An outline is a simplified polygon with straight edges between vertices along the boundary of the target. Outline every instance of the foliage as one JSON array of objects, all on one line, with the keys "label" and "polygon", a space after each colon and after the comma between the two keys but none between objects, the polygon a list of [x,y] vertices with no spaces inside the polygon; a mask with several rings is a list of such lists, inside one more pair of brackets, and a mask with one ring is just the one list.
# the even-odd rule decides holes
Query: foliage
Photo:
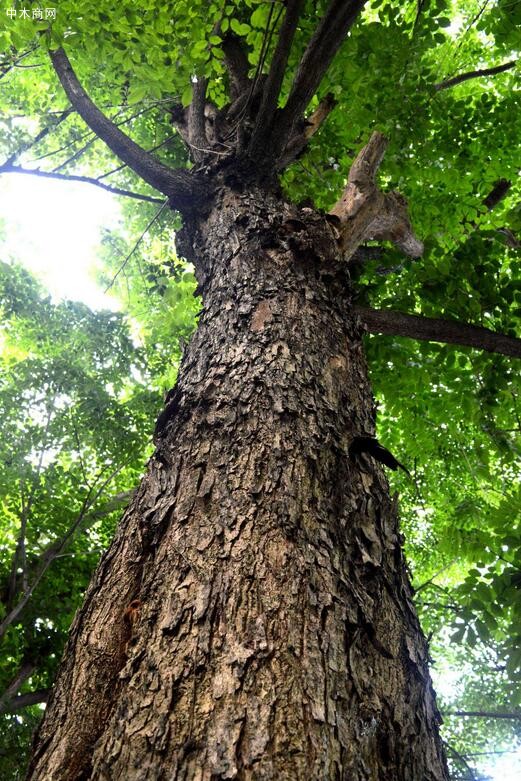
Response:
[{"label": "foliage", "polygon": [[[381,184],[407,196],[416,233],[426,242],[423,258],[413,262],[387,246],[379,257],[354,270],[358,303],[471,323],[514,336],[521,315],[519,142],[521,122],[515,87],[520,65],[490,78],[472,78],[448,89],[435,88],[453,75],[517,59],[521,45],[521,3],[509,1],[435,0],[431,3],[372,0],[335,59],[311,105],[331,91],[338,103],[304,155],[285,171],[282,180],[288,197],[329,209],[339,195],[354,155],[376,127],[391,140],[381,171]],[[393,488],[399,489],[407,551],[418,592],[418,605],[435,662],[461,669],[461,684],[442,704],[448,710],[504,710],[519,707],[521,542],[519,475],[520,390],[514,362],[504,357],[456,347],[381,336],[367,338],[367,354],[379,409],[379,438],[413,470],[414,481],[392,476]],[[173,383],[184,340],[188,338],[198,310],[191,270],[175,256],[172,231],[178,224],[156,206],[127,202],[125,228],[103,238],[101,279],[123,302],[141,347],[135,350],[120,316],[90,313],[78,304],[51,305],[19,269],[4,267],[5,346],[3,404],[5,463],[0,478],[5,517],[0,536],[7,563],[15,551],[22,491],[37,491],[28,532],[28,564],[71,525],[88,484],[106,467],[125,465],[109,487],[112,494],[132,487],[142,463],[140,457],[157,408],[157,397],[144,389],[146,375],[163,391]],[[80,79],[94,100],[138,143],[172,167],[192,165],[170,119],[173,106],[190,104],[194,76],[209,78],[209,94],[219,108],[228,100],[228,83],[223,63],[222,36],[230,29],[247,43],[252,76],[258,67],[267,25],[280,18],[279,5],[257,0],[169,2],[123,0],[116,9],[103,2],[60,1],[55,22],[0,18],[2,108],[0,141],[5,159],[16,153],[23,164],[93,176],[140,193],[155,194],[114,157],[74,113],[61,117],[68,104],[44,52],[45,44],[64,42]],[[20,622],[8,635],[2,679],[5,685],[32,643],[47,642],[55,655],[97,555],[109,538],[115,516],[109,513],[75,538],[68,555],[54,562]],[[514,722],[493,720],[465,721],[452,716],[446,723],[446,739],[459,755],[511,744]],[[325,4],[325,0],[308,0],[287,70],[290,75]],[[501,178],[512,183],[507,195],[490,209],[484,201]],[[55,662],[50,656],[32,687],[46,686]],[[282,88],[282,102],[292,82],[289,75]],[[34,89],[34,73],[46,89]],[[454,776],[464,770],[455,759]],[[38,453],[47,454],[38,469]]]},{"label": "foliage", "polygon": [[[134,346],[122,315],[109,312],[92,312],[82,304],[67,302],[53,304],[27,273],[12,263],[0,265],[0,306],[3,322],[0,374],[0,412],[2,420],[2,439],[0,445],[0,618],[4,623],[13,609],[22,604],[22,609],[5,628],[0,666],[0,688],[3,693],[25,664],[32,668],[29,679],[18,692],[45,690],[50,686],[72,618],[97,560],[111,538],[115,524],[143,468],[147,432],[160,403],[159,394],[147,388],[149,372],[143,351]],[[26,719],[3,715],[16,731],[27,732]],[[11,752],[6,744],[5,753],[7,763]],[[6,768],[1,777],[10,777]],[[17,742],[21,737],[5,738]]]}]

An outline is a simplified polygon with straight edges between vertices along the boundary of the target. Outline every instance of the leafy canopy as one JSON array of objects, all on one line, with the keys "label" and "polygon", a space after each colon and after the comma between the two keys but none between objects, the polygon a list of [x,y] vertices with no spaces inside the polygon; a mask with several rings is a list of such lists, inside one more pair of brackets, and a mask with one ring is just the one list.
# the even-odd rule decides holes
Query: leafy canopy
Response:
[{"label": "leafy canopy", "polygon": [[[406,195],[415,231],[426,244],[421,260],[412,261],[385,244],[373,259],[353,269],[359,304],[482,325],[515,336],[521,311],[519,142],[521,127],[517,90],[521,41],[521,3],[511,0],[409,2],[376,0],[365,7],[307,109],[310,114],[329,93],[337,104],[305,152],[281,176],[288,197],[296,201],[311,198],[319,208],[329,209],[341,193],[351,161],[374,128],[386,134],[390,143],[380,171],[380,186]],[[498,711],[519,706],[521,544],[519,473],[520,391],[515,362],[500,355],[391,336],[372,336],[366,341],[370,370],[379,405],[379,438],[413,470],[414,484],[393,476],[401,500],[403,523],[423,621],[436,661],[460,666],[464,688],[457,691],[449,709]],[[88,482],[104,467],[129,463],[113,481],[114,492],[131,487],[156,407],[136,376],[153,375],[156,388],[173,384],[183,342],[192,329],[198,306],[191,271],[175,256],[172,231],[179,223],[164,212],[153,222],[158,206],[125,200],[125,229],[103,239],[104,284],[111,284],[133,320],[143,349],[136,351],[119,316],[89,313],[79,305],[51,306],[23,272],[3,268],[6,329],[2,400],[5,423],[2,538],[6,579],[16,548],[22,492],[38,489],[28,530],[27,558],[38,557],[77,514]],[[59,174],[98,177],[106,184],[162,200],[127,167],[122,165],[70,107],[45,50],[64,45],[80,81],[98,106],[144,148],[171,167],[191,168],[193,162],[171,120],[177,106],[189,106],[197,79],[208,78],[207,94],[219,110],[231,100],[222,41],[232,32],[247,48],[250,78],[267,71],[284,10],[283,3],[246,0],[233,2],[126,0],[119,3],[57,1],[55,21],[0,15],[1,159]],[[3,681],[7,684],[26,653],[26,639],[41,634],[57,649],[97,554],[110,537],[107,515],[98,530],[74,538],[81,566],[66,557],[55,563],[7,639]],[[511,721],[462,720],[447,717],[447,737],[459,755],[493,736],[498,742],[512,736]],[[328,4],[325,0],[308,0],[298,27],[279,101],[283,106],[301,53]],[[505,71],[447,84],[457,76],[494,68],[511,62]],[[47,687],[53,661],[32,679],[29,688]],[[509,184],[505,195],[491,206],[487,199],[501,180]],[[38,471],[38,452],[49,454]]]}]

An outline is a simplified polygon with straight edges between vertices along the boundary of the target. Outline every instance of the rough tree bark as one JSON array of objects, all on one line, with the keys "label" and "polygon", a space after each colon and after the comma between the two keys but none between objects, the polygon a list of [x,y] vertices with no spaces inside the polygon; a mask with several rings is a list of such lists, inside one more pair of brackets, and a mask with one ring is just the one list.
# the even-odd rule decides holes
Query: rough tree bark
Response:
[{"label": "rough tree bark", "polygon": [[62,668],[37,739],[29,777],[32,781],[201,779],[400,781],[446,781],[448,776],[438,733],[439,718],[427,668],[427,647],[416,618],[398,528],[397,509],[381,467],[370,459],[349,460],[348,447],[354,436],[375,431],[375,411],[362,348],[360,323],[352,308],[349,277],[330,221],[319,213],[286,204],[275,188],[237,188],[224,187],[205,215],[191,216],[183,230],[181,250],[194,262],[204,303],[198,328],[184,356],[178,381],[159,420],[156,451],[141,485],[101,563],[73,625]]},{"label": "rough tree bark", "polygon": [[278,108],[290,44],[306,4],[288,0],[268,71],[251,76],[245,51],[230,39],[224,45],[232,102],[220,111],[207,100],[205,78],[197,80],[191,107],[172,109],[172,121],[187,144],[194,164],[192,170],[171,171],[119,131],[90,100],[61,48],[50,56],[71,104],[115,154],[169,199],[185,218],[179,249],[194,263],[204,308],[157,427],[155,454],[74,621],[61,669],[37,738],[29,776],[32,781],[214,781],[234,778],[243,781],[448,781],[438,728],[439,719],[427,667],[428,650],[416,617],[401,548],[396,505],[381,467],[366,456],[348,457],[353,437],[375,434],[375,412],[361,341],[362,327],[352,303],[347,261],[366,239],[391,240],[414,258],[422,252],[407,217],[407,202],[397,193],[381,194],[374,178],[387,142],[376,132],[353,164],[343,196],[330,215],[286,204],[275,183],[276,172],[301,153],[333,106],[327,98],[308,119],[303,112],[365,3],[361,0],[331,0],[304,49],[283,108]]}]

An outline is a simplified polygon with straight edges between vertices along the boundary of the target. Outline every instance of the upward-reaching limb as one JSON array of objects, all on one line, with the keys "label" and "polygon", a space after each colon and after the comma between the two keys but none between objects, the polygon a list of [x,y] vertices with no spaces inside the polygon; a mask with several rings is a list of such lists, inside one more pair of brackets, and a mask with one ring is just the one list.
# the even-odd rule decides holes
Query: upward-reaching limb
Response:
[{"label": "upward-reaching limb", "polygon": [[188,171],[171,169],[156,159],[137,144],[124,133],[96,107],[79,82],[64,50],[61,48],[50,53],[51,60],[62,85],[72,105],[89,126],[109,147],[113,152],[148,183],[169,197],[171,205],[181,211],[190,207],[197,195],[197,184]]}]

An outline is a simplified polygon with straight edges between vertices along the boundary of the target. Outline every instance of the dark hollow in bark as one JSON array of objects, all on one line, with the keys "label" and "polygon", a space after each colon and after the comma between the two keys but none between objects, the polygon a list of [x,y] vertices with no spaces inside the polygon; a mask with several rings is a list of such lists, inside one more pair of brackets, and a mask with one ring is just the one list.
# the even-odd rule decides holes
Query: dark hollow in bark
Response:
[{"label": "dark hollow in bark", "polygon": [[374,432],[374,404],[367,376],[358,318],[352,311],[348,276],[326,218],[312,211],[287,205],[273,192],[224,190],[207,217],[184,227],[181,249],[194,261],[205,305],[158,430],[157,447],[145,477],[97,571],[72,628],[61,671],[39,734],[29,778],[33,781],[111,781],[243,779],[253,780],[448,781],[437,727],[439,720],[427,667],[427,647],[417,621],[401,549],[396,510],[380,465],[355,463],[347,457],[350,441],[361,432]]}]

